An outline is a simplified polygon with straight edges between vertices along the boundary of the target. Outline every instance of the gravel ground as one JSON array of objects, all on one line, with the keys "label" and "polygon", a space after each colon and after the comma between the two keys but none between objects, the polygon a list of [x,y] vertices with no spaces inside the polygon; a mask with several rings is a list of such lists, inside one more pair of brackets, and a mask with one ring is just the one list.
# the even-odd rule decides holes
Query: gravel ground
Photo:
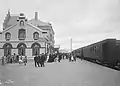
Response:
[{"label": "gravel ground", "polygon": [[120,72],[118,71],[113,70],[105,67],[85,61],[77,60],[77,62],[68,62],[68,60],[63,60],[62,62],[58,63],[57,62],[51,63],[45,63],[45,67],[39,67],[35,68],[34,65],[33,60],[29,60],[27,66],[16,64],[8,64],[4,66],[1,66],[0,64],[0,86],[120,86]]}]

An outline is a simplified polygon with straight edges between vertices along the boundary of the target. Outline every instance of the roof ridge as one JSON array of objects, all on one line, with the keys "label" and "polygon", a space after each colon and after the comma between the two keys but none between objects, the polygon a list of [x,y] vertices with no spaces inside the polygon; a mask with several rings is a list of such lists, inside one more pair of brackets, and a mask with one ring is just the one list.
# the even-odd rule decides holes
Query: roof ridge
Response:
[{"label": "roof ridge", "polygon": [[52,25],[48,22],[42,21],[38,19],[39,20],[35,20],[34,18],[32,19],[31,19],[27,22],[33,21],[31,20],[37,21],[41,22],[45,24]]},{"label": "roof ridge", "polygon": [[2,33],[8,30],[18,24],[14,24],[8,27],[4,30],[0,33]]},{"label": "roof ridge", "polygon": [[41,29],[32,24],[28,23],[27,24],[35,28],[40,31],[44,32],[45,31]]}]

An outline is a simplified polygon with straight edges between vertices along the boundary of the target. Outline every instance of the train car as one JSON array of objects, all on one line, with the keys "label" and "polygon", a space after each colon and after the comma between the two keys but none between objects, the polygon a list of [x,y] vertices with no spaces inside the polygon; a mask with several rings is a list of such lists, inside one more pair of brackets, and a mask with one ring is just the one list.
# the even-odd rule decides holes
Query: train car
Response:
[{"label": "train car", "polygon": [[85,47],[83,47],[83,52],[84,58],[90,60],[100,62],[102,64],[106,63],[109,64],[114,64],[116,60],[115,55],[116,43],[116,39],[108,39],[101,41]]},{"label": "train car", "polygon": [[82,53],[81,48],[80,48],[78,49],[77,49],[73,51],[72,52],[73,55],[79,58],[80,58]]},{"label": "train car", "polygon": [[76,57],[80,58],[94,62],[102,64],[107,64],[107,65],[112,67],[118,65],[116,66],[120,66],[120,40],[112,39],[107,39],[87,46],[77,49],[72,52],[75,56],[76,54]]}]

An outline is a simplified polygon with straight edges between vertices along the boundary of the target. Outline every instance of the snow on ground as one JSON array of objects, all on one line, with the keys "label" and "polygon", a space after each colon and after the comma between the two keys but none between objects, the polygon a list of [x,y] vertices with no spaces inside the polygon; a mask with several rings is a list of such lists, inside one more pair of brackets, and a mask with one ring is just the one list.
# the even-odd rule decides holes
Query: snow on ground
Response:
[{"label": "snow on ground", "polygon": [[0,85],[1,86],[120,86],[120,72],[115,70],[98,65],[87,61],[82,60],[77,60],[77,62],[70,62],[67,60],[63,60],[62,62],[58,63],[57,62],[53,63],[46,63],[45,67],[43,68],[36,68],[35,69],[34,64],[32,61],[28,62],[28,65],[26,66],[21,65],[17,64],[11,64],[7,65],[4,67],[0,66],[0,80],[4,81],[7,80],[15,81],[14,82],[6,84],[5,83],[1,84]]}]

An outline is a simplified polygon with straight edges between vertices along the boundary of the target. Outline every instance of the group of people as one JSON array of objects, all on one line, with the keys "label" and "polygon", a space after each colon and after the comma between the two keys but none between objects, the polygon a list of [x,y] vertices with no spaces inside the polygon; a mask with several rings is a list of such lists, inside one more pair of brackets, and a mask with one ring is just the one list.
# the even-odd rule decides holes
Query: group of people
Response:
[{"label": "group of people", "polygon": [[34,58],[35,67],[38,67],[36,66],[41,67],[39,66],[44,67],[45,66],[44,63],[46,61],[46,57],[44,53],[43,53],[39,55],[35,55]]},{"label": "group of people", "polygon": [[19,64],[24,63],[25,66],[27,63],[27,56],[22,55],[20,56],[19,57]]},{"label": "group of people", "polygon": [[66,55],[68,54],[63,54],[59,53],[46,55],[46,54],[43,53],[39,55],[35,55],[34,58],[35,67],[41,67],[39,66],[44,67],[45,67],[45,64],[43,63],[48,62],[59,62],[63,59],[64,60],[65,59],[69,59],[69,63],[70,62],[76,61],[76,56],[70,54]]},{"label": "group of people", "polygon": [[14,55],[10,55],[2,56],[1,60],[3,65],[6,63],[14,63],[18,62],[19,58],[14,52]]},{"label": "group of people", "polygon": [[[34,61],[35,67],[41,67],[39,66],[44,67],[45,67],[45,64],[43,63],[48,62],[61,62],[62,58],[64,61],[64,59],[68,59],[70,63],[71,62],[76,61],[76,56],[71,54],[58,53],[52,54],[47,54],[41,53],[43,54],[35,55],[34,57]],[[16,55],[14,52],[14,55],[10,55],[4,56],[2,58],[2,64],[4,65],[6,63],[17,63],[22,64],[23,62],[25,66],[27,63],[27,56],[21,55]]]},{"label": "group of people", "polygon": [[20,63],[18,64],[24,63],[25,66],[27,62],[27,56],[21,55],[16,55],[14,52],[14,55],[12,55],[2,56],[1,61],[2,65],[10,63],[12,64],[13,63]]}]

